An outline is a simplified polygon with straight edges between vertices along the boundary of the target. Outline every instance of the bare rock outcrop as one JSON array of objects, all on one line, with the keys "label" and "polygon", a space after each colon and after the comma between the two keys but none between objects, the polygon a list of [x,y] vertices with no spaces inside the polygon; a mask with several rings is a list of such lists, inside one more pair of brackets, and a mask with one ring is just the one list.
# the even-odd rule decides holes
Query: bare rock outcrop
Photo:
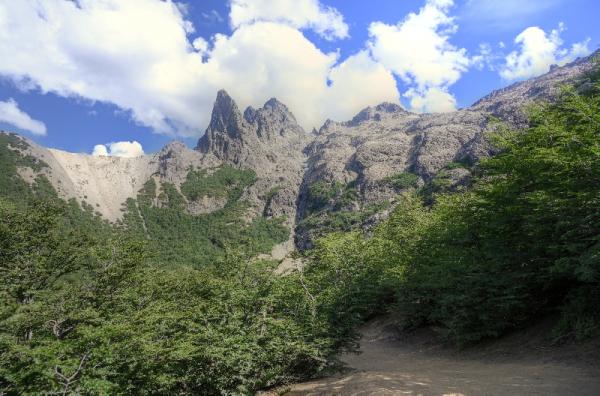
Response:
[{"label": "bare rock outcrop", "polygon": [[250,202],[255,216],[262,215],[269,217],[284,217],[289,227],[293,229],[296,216],[296,204],[307,158],[304,149],[311,138],[299,125],[294,116],[286,106],[274,98],[270,99],[260,109],[249,107],[242,113],[234,101],[225,91],[221,90],[217,95],[209,126],[198,143],[197,150],[204,155],[204,161],[222,162],[242,168],[246,168],[254,170],[259,180],[245,192],[242,198]]}]

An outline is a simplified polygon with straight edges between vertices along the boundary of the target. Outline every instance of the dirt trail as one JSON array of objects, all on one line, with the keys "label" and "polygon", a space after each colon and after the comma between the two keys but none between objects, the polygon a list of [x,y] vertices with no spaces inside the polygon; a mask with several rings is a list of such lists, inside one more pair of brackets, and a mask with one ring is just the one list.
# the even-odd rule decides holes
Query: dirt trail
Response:
[{"label": "dirt trail", "polygon": [[352,370],[348,373],[310,382],[294,385],[286,395],[470,395],[583,395],[600,396],[600,368],[597,364],[598,345],[557,348],[544,346],[537,334],[522,334],[468,351],[459,352],[442,346],[429,334],[414,335],[407,339],[400,340],[385,322],[380,320],[364,326],[361,344],[361,354],[344,356],[343,360]]}]

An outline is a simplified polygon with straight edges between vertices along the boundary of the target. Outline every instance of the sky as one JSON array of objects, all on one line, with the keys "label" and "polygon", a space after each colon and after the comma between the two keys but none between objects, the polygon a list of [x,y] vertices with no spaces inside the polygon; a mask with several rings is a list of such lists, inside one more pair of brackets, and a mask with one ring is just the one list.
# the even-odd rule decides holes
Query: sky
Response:
[{"label": "sky", "polygon": [[306,131],[320,127],[327,118],[344,122],[365,107],[392,101],[414,112],[446,112],[466,107],[493,90],[546,73],[553,64],[562,65],[600,49],[599,0],[143,0],[0,0],[0,129],[18,132],[45,146],[95,155],[135,156],[156,151],[175,138],[193,147],[208,125],[217,90],[226,89],[242,110],[247,106],[259,107],[272,96],[286,104]]}]

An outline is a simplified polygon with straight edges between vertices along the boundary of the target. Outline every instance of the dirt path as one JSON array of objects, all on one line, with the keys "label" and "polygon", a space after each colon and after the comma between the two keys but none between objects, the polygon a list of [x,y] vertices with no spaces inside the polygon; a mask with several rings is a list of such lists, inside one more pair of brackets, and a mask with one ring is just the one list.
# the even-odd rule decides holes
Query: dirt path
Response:
[{"label": "dirt path", "polygon": [[384,322],[372,322],[364,328],[361,343],[361,354],[344,356],[343,361],[353,370],[349,373],[293,386],[286,395],[499,395],[583,395],[600,396],[600,369],[594,362],[595,354],[588,349],[568,348],[560,349],[543,347],[539,344],[530,345],[523,340],[540,339],[533,334],[526,334],[478,348],[477,351],[457,352],[432,341],[430,334],[417,335],[405,340],[399,340]]}]

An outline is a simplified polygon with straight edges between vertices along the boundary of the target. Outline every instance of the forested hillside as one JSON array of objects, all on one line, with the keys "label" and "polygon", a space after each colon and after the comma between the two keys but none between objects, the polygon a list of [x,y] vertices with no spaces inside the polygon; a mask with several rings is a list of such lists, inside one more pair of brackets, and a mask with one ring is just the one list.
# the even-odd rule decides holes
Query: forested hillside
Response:
[{"label": "forested hillside", "polygon": [[[477,163],[451,163],[444,171],[469,166],[473,178],[460,188],[448,188],[442,171],[420,188],[411,174],[400,173],[386,181],[403,192],[395,199],[399,202],[387,220],[363,231],[344,200],[355,193],[353,185],[319,184],[312,191],[303,227],[326,224],[325,231],[347,230],[325,234],[304,254],[307,265],[285,276],[274,275],[274,262],[257,260],[255,256],[287,238],[287,231],[279,219],[262,217],[244,221],[245,204],[240,191],[256,182],[253,172],[228,166],[209,173],[191,169],[179,192],[174,186],[149,180],[136,198],[128,200],[122,222],[112,225],[94,214],[94,208],[60,200],[50,182],[39,176],[31,186],[19,176],[18,167],[38,168],[46,165],[15,150],[23,141],[13,135],[0,136],[0,394],[74,393],[85,394],[253,394],[258,390],[317,375],[334,368],[337,354],[356,347],[358,326],[366,319],[382,313],[392,314],[403,331],[430,325],[452,344],[464,347],[527,325],[549,314],[560,314],[552,335],[554,342],[573,342],[598,336],[600,328],[600,72],[594,72],[561,92],[556,101],[529,108],[529,127],[517,131],[499,122],[489,137],[498,154]],[[223,208],[209,214],[189,214],[181,202],[208,195],[225,199]]]},{"label": "forested hillside", "polygon": [[171,186],[163,185],[159,195],[152,180],[141,190],[137,201],[129,200],[124,223],[112,226],[94,214],[92,208],[60,200],[50,184],[41,176],[30,186],[18,176],[17,167],[42,167],[46,165],[20,155],[15,149],[25,143],[16,136],[3,134],[0,215],[1,310],[0,315],[0,390],[6,394],[35,394],[48,392],[102,394],[162,394],[181,393],[192,394],[251,393],[258,389],[311,376],[330,366],[335,352],[348,343],[332,336],[332,325],[321,307],[330,302],[317,302],[298,275],[280,277],[273,274],[274,263],[254,260],[253,256],[288,236],[278,220],[255,219],[248,225],[240,218],[245,203],[239,201],[240,189],[254,181],[253,173],[224,168],[208,176],[191,172],[183,192],[190,196],[200,189],[228,196],[227,206],[214,213],[194,217],[183,210],[181,194]]},{"label": "forested hillside", "polygon": [[398,318],[398,324],[403,330],[431,324],[452,343],[463,345],[502,335],[510,330],[524,326],[546,315],[559,311],[562,316],[553,333],[555,340],[582,339],[598,335],[600,322],[600,74],[596,72],[573,87],[565,87],[556,103],[538,105],[529,109],[530,127],[515,132],[498,123],[497,132],[490,137],[500,153],[475,165],[473,182],[464,192],[445,192],[440,174],[424,187],[405,193],[391,217],[374,231],[373,235],[349,234],[333,234],[320,240],[313,252],[313,270],[331,267],[332,275],[345,268],[357,284],[345,291],[349,295],[341,300],[365,316],[380,312],[382,306]]}]

